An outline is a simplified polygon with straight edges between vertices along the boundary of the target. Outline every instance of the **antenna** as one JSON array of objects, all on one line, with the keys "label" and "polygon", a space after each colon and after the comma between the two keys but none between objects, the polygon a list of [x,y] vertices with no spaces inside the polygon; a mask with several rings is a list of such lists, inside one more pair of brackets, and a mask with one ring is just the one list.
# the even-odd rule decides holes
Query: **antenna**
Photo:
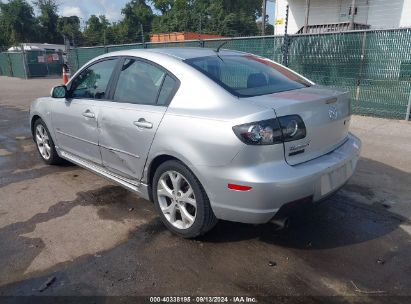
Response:
[{"label": "antenna", "polygon": [[220,49],[226,44],[232,40],[232,39],[228,40],[227,40],[220,44],[215,51],[218,53],[219,53]]}]

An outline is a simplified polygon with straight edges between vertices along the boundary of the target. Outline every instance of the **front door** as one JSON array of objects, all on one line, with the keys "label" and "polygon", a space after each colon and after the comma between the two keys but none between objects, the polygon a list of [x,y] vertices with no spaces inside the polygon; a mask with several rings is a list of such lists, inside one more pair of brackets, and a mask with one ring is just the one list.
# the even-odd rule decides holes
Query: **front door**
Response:
[{"label": "front door", "polygon": [[113,95],[113,102],[108,101],[101,103],[99,117],[99,140],[103,165],[112,171],[125,177],[137,180],[141,178],[148,153],[156,132],[167,109],[167,105],[175,90],[177,81],[161,68],[149,62],[127,57],[123,63]]},{"label": "front door", "polygon": [[52,119],[55,130],[57,146],[62,150],[98,164],[102,164],[99,146],[98,145],[98,133],[99,103],[107,98],[109,84],[114,68],[119,59],[107,59],[109,60],[100,61],[88,67],[79,74],[71,83],[67,99],[57,100],[54,104],[52,114]]}]

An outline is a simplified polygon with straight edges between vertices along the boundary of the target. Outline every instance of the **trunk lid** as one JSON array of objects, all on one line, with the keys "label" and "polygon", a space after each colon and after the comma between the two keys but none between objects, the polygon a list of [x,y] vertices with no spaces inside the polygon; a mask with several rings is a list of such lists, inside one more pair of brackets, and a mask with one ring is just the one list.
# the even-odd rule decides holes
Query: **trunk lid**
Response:
[{"label": "trunk lid", "polygon": [[348,93],[344,93],[334,90],[317,86],[267,95],[253,97],[249,99],[259,105],[273,108],[278,117],[290,115],[299,115],[303,120],[305,124],[307,132],[305,138],[298,140],[284,143],[284,147],[285,159],[290,165],[294,165],[308,161],[328,153],[332,151],[343,143],[346,139],[349,130],[351,110],[350,99]]}]

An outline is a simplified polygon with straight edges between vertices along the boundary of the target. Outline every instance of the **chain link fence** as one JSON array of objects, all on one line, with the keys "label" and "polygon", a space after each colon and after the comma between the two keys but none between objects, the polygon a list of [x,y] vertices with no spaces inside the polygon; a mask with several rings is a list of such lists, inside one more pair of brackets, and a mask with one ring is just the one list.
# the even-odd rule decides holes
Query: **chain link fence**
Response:
[{"label": "chain link fence", "polygon": [[[88,61],[98,56],[109,52],[133,49],[171,47],[197,47],[216,48],[224,42],[224,48],[252,53],[272,59],[278,62],[282,62],[286,59],[289,67],[317,83],[317,84],[351,92],[354,113],[358,114],[389,118],[405,119],[409,110],[411,87],[411,28],[388,30],[371,30],[347,32],[277,36],[252,37],[242,38],[183,41],[179,42],[134,44],[79,48],[69,50],[68,59],[72,74]],[[46,65],[39,65],[39,54],[27,54],[24,58],[22,53],[16,52],[10,53],[0,53],[0,75],[23,77],[43,76],[53,73],[60,74],[62,58],[60,53],[57,61],[49,60],[51,54],[46,54]],[[26,71],[24,61],[26,61]]]},{"label": "chain link fence", "polygon": [[405,118],[407,113],[407,106],[410,102],[411,84],[411,29],[353,32],[334,34],[292,36],[289,51],[289,66],[319,84],[350,91],[353,102],[354,112],[360,114],[391,118]]}]

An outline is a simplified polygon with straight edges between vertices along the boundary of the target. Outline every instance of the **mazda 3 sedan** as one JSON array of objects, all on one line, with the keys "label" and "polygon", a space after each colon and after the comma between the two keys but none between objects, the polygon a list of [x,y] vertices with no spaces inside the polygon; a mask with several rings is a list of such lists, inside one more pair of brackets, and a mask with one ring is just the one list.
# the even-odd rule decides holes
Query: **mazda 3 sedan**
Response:
[{"label": "mazda 3 sedan", "polygon": [[270,222],[282,205],[303,201],[319,201],[341,188],[354,172],[360,155],[361,141],[349,132],[351,108],[349,94],[319,86],[289,69],[266,58],[236,51],[188,48],[164,48],[149,50],[131,50],[105,54],[87,63],[73,76],[67,85],[54,87],[50,97],[36,99],[31,105],[30,120],[33,137],[41,157],[48,165],[58,164],[64,159],[90,170],[124,187],[153,202],[164,224],[176,234],[190,238],[206,233],[215,225],[218,219],[254,224]]}]

